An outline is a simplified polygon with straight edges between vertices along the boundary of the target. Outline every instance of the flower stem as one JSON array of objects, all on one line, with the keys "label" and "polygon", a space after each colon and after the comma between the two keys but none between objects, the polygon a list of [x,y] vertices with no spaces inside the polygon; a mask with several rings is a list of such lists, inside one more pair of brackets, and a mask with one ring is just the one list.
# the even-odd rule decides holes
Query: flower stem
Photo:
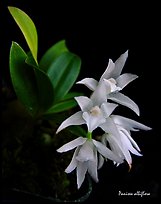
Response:
[{"label": "flower stem", "polygon": [[92,132],[88,132],[87,134],[87,138],[90,139],[92,139]]}]

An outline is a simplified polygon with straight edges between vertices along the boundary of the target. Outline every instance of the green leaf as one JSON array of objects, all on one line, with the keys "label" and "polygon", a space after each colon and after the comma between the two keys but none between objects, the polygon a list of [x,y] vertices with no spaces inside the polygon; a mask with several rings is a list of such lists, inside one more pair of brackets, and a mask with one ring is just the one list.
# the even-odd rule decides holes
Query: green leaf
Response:
[{"label": "green leaf", "polygon": [[50,115],[51,114],[60,112],[68,110],[77,106],[77,102],[73,99],[65,101],[64,101],[56,104],[45,112],[45,115]]},{"label": "green leaf", "polygon": [[66,40],[62,40],[58,42],[48,49],[45,53],[41,59],[39,64],[40,68],[41,69],[45,71],[46,73],[47,71],[50,66],[55,60],[58,57],[63,53],[69,50],[68,49],[66,46],[65,41]]},{"label": "green leaf", "polygon": [[36,63],[37,63],[37,59],[38,43],[38,38],[36,28],[31,18],[23,11],[15,7],[12,7],[10,6],[8,7],[9,11],[17,24],[22,32],[25,38],[31,52]]},{"label": "green leaf", "polygon": [[10,61],[9,59],[10,65],[10,72],[11,78],[15,92],[16,92],[17,96],[22,103],[24,104],[27,109],[31,114],[31,115],[35,115],[38,110],[38,99],[37,101],[38,96],[37,93],[38,93],[35,75],[34,72],[34,70],[25,63],[25,61],[27,57],[27,55],[23,50],[17,43],[13,42],[10,51]]},{"label": "green leaf", "polygon": [[43,119],[48,120],[54,124],[61,124],[63,120],[64,121],[66,119],[69,113],[70,112],[65,111],[61,111],[63,112],[53,113],[46,114],[46,112],[42,115],[43,117]]},{"label": "green leaf", "polygon": [[66,128],[68,129],[67,130],[71,132],[73,134],[79,136],[86,137],[87,133],[86,132],[82,127],[78,126],[70,126]]},{"label": "green leaf", "polygon": [[71,99],[78,96],[83,96],[84,94],[85,93],[75,92],[68,92],[63,98],[62,100],[66,100]]},{"label": "green leaf", "polygon": [[49,68],[47,73],[51,80],[54,88],[55,90],[55,102],[59,101],[66,95],[73,85],[77,78],[80,71],[81,62],[80,58],[76,55],[70,52],[65,52],[59,56],[51,65]]},{"label": "green leaf", "polygon": [[35,61],[31,52],[30,50],[27,54],[27,58],[26,58],[25,62],[32,67],[34,67],[38,68],[39,66]]},{"label": "green leaf", "polygon": [[51,82],[49,78],[46,73],[45,73],[41,70],[37,68],[34,68],[35,73],[37,82],[38,90],[38,94],[39,108],[43,115],[43,112],[52,106],[54,101],[54,90]]},{"label": "green leaf", "polygon": [[33,58],[33,57],[30,52],[29,52],[25,61],[27,64],[31,66],[34,71],[36,79],[38,90],[38,94],[39,108],[39,112],[43,112],[42,113],[53,105],[54,97],[54,90],[51,82],[50,79],[46,73],[39,69],[38,65],[36,64]]}]

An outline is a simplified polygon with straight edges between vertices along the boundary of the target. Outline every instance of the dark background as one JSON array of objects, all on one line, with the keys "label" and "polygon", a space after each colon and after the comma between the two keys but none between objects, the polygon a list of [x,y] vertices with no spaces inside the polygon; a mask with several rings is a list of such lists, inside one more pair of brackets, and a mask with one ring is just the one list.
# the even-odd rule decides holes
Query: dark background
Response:
[{"label": "dark background", "polygon": [[[100,1],[51,1],[47,0],[43,1],[16,0],[14,1],[0,1],[0,12],[1,18],[0,26],[1,40],[0,51],[1,75],[10,83],[8,61],[9,51],[12,40],[18,42],[24,49],[28,49],[21,32],[9,13],[6,6],[15,6],[26,12],[33,20],[37,28],[39,44],[38,58],[40,58],[49,47],[61,39],[66,39],[67,45],[69,49],[80,56],[82,60],[82,66],[80,75],[78,80],[87,77],[99,78],[106,68],[110,57],[114,62],[118,57],[128,49],[129,51],[129,56],[123,72],[127,72],[136,74],[140,77],[122,91],[126,94],[138,104],[140,108],[140,117],[136,116],[133,112],[125,108],[119,109],[124,116],[130,117],[153,128],[151,131],[143,131],[137,132],[133,137],[139,145],[143,153],[143,157],[139,157],[133,156],[133,166],[131,172],[128,173],[127,165],[117,168],[106,165],[99,171],[99,183],[94,185],[92,194],[87,202],[101,202],[108,203],[108,201],[129,201],[129,203],[148,201],[157,201],[159,197],[159,191],[160,187],[159,178],[160,166],[159,168],[160,158],[160,133],[159,129],[160,115],[160,51],[159,8],[155,1],[151,3],[146,1],[142,2],[130,1],[130,3],[123,1],[119,4],[115,1],[104,1],[104,4]],[[139,197],[122,196],[118,196],[118,191],[127,192],[146,191],[150,196]],[[85,89],[80,85],[76,85],[78,90]]]}]

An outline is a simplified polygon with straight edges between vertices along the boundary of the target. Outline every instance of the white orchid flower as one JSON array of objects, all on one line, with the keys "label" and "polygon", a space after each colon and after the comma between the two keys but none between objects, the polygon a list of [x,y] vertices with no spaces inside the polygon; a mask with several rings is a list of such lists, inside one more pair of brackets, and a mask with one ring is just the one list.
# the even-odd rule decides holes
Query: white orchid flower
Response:
[{"label": "white orchid flower", "polygon": [[119,92],[121,90],[127,85],[138,77],[138,76],[134,74],[128,73],[121,74],[123,68],[125,64],[126,60],[128,56],[128,51],[127,51],[119,57],[115,62],[115,64],[110,58],[109,61],[107,68],[101,77],[99,81],[96,80],[92,78],[86,78],[76,83],[79,84],[83,84],[87,86],[90,90],[94,91],[100,83],[102,83],[103,80],[106,86],[106,93],[107,99],[109,99],[120,104],[125,106],[131,109],[132,110],[138,115],[140,114],[139,111],[138,105],[132,100],[130,98]]},{"label": "white orchid flower", "polygon": [[[130,131],[146,130],[150,130],[151,128],[145,125],[131,119],[117,115],[111,115],[106,121],[106,123],[102,124],[101,127],[106,133],[102,136],[102,142],[105,146],[107,143],[108,142],[111,149],[114,153],[114,154],[118,155],[121,159],[126,160],[129,166],[129,168],[131,168],[132,162],[132,158],[130,153],[131,153],[138,156],[142,156],[141,152],[140,154],[140,149],[136,142],[135,142],[131,136]],[[102,163],[101,165],[103,165],[103,160]]]},{"label": "white orchid flower", "polygon": [[88,172],[95,182],[98,182],[98,171],[97,173],[98,167],[98,152],[103,158],[107,158],[113,161],[118,163],[122,163],[124,161],[120,157],[115,155],[113,152],[100,142],[97,141],[91,138],[86,138],[80,137],[76,139],[75,139],[56,150],[61,153],[66,152],[75,148],[76,148],[74,154],[70,163],[64,172],[68,173],[72,172],[75,168],[76,169],[77,175],[77,185],[78,189],[80,188],[85,178],[86,173]]},{"label": "white orchid flower", "polygon": [[99,86],[96,90],[96,95],[91,98],[84,96],[75,97],[75,99],[79,105],[81,109],[81,111],[79,111],[74,114],[65,120],[59,127],[56,133],[60,132],[60,131],[69,126],[74,125],[79,125],[86,124],[88,128],[88,132],[91,132],[102,124],[106,122],[106,118],[112,113],[117,106],[117,104],[110,103],[106,102],[105,98],[104,98],[102,93],[103,92],[97,90],[101,88]]}]

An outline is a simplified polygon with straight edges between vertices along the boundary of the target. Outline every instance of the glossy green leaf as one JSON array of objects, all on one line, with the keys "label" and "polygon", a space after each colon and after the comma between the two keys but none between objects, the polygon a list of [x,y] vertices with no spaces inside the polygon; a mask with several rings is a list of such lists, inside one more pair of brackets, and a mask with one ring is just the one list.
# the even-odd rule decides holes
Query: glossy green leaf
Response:
[{"label": "glossy green leaf", "polygon": [[29,112],[33,115],[35,115],[38,110],[38,99],[37,101],[38,96],[37,93],[38,93],[35,75],[34,72],[34,70],[25,63],[25,61],[27,57],[26,53],[24,51],[17,43],[13,42],[10,51],[10,72],[11,78],[15,92],[16,92],[17,96],[19,99],[25,106]]},{"label": "glossy green leaf", "polygon": [[39,108],[39,112],[43,112],[42,113],[53,105],[54,97],[54,90],[51,82],[50,79],[46,73],[39,69],[38,65],[36,64],[31,53],[29,52],[25,61],[27,64],[31,66],[34,71],[36,79],[38,90],[38,96]]},{"label": "glossy green leaf", "polygon": [[45,115],[47,115],[60,112],[68,110],[77,106],[77,102],[73,99],[65,101],[64,101],[56,104],[52,107],[46,111]]},{"label": "glossy green leaf", "polygon": [[39,64],[40,68],[41,69],[45,71],[46,73],[47,71],[50,66],[55,60],[58,57],[63,53],[67,51],[68,51],[68,49],[65,43],[65,40],[62,40],[58,42],[48,49],[42,57]]},{"label": "glossy green leaf", "polygon": [[34,69],[37,82],[38,92],[39,109],[41,110],[38,110],[42,112],[42,113],[53,105],[54,99],[54,90],[51,82],[49,78],[46,73],[45,73],[41,70],[37,68]]},{"label": "glossy green leaf", "polygon": [[39,66],[35,61],[31,52],[30,51],[27,53],[27,57],[25,61],[25,62],[32,67],[34,67],[38,68]]},{"label": "glossy green leaf", "polygon": [[85,93],[77,92],[68,92],[63,98],[62,100],[66,100],[71,99],[78,96],[83,96],[84,94]]},{"label": "glossy green leaf", "polygon": [[55,102],[59,101],[66,95],[73,85],[77,78],[80,71],[81,62],[80,58],[76,55],[70,52],[65,52],[59,56],[51,65],[49,68],[47,73],[51,80],[55,91]]},{"label": "glossy green leaf", "polygon": [[38,40],[37,31],[35,26],[31,18],[23,11],[15,7],[13,7],[9,6],[8,8],[12,16],[17,24],[21,30],[24,36],[32,54],[35,61],[37,64],[37,60],[38,44]]}]

